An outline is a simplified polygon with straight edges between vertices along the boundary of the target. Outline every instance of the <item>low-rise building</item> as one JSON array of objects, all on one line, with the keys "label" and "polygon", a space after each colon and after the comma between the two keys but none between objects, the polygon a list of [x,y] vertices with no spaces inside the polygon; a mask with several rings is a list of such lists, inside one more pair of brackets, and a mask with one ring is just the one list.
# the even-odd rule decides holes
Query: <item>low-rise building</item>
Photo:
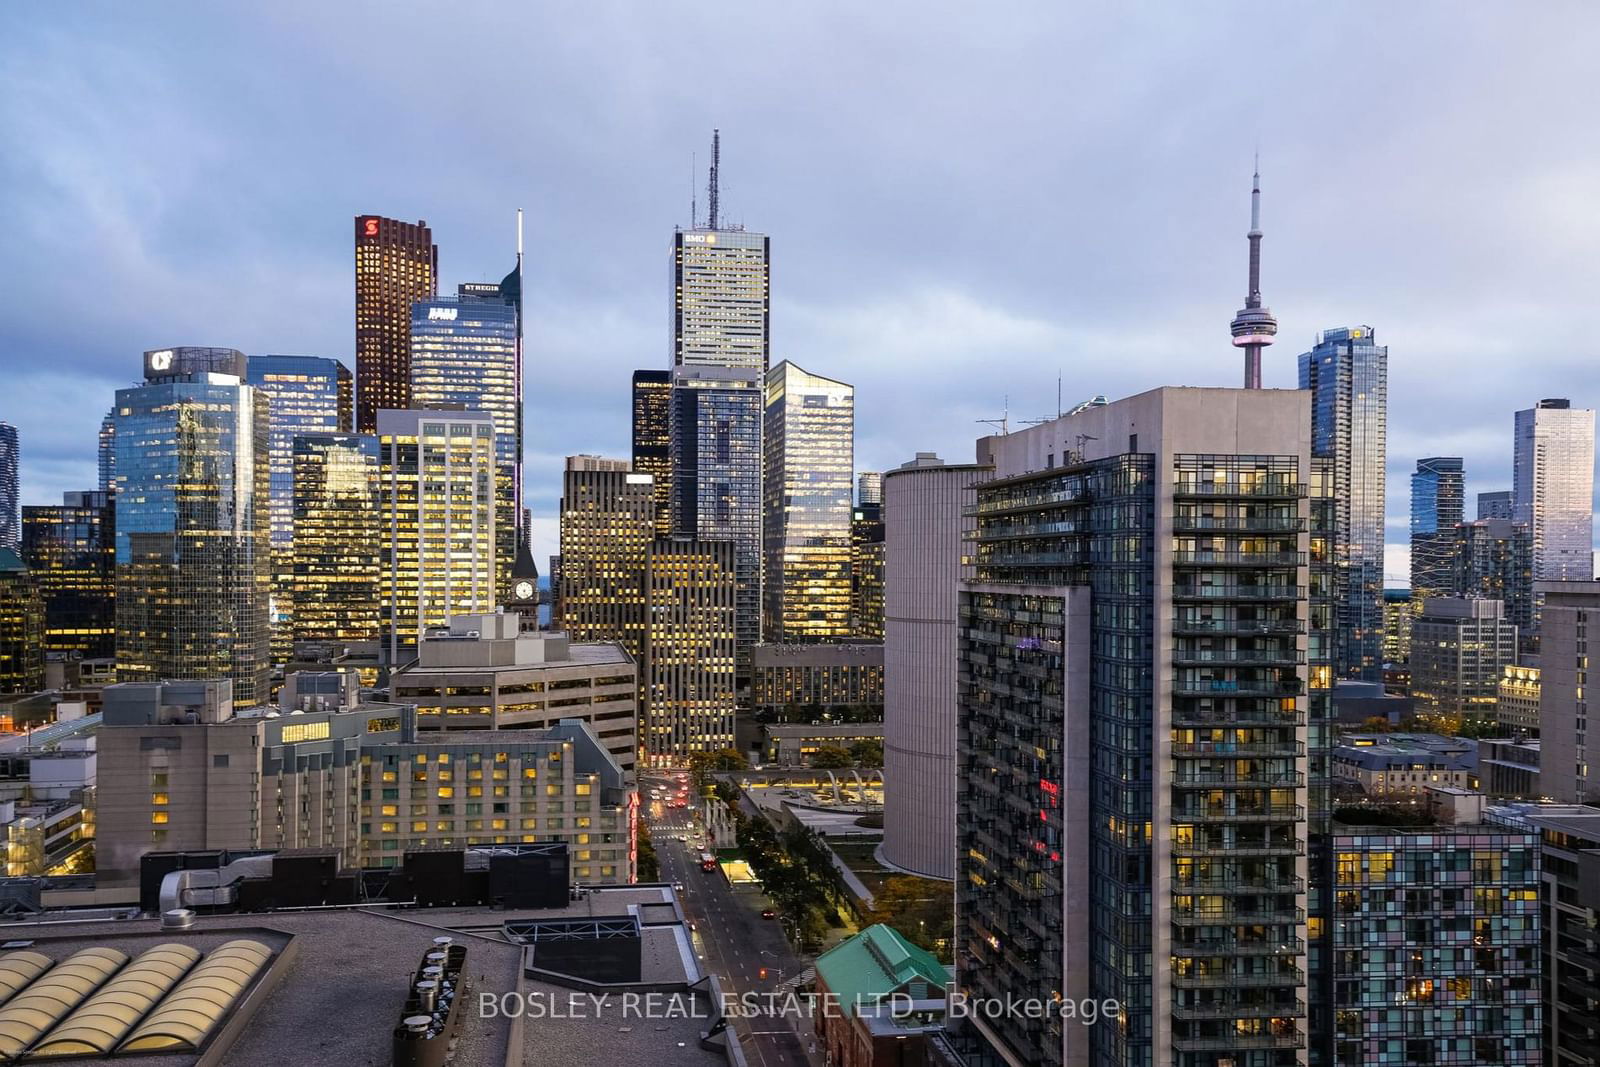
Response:
[{"label": "low-rise building", "polygon": [[1537,740],[1502,739],[1480,739],[1479,746],[1480,781],[1485,792],[1490,796],[1533,800],[1543,796],[1540,783],[1541,742]]},{"label": "low-rise building", "polygon": [[566,718],[587,722],[624,771],[633,773],[638,751],[637,670],[635,662],[615,642],[573,643],[561,632],[521,631],[521,617],[514,613],[453,617],[448,626],[426,633],[419,644],[417,661],[393,674],[391,689],[394,702],[415,705],[419,730],[497,730],[546,727]]},{"label": "low-rise building", "polygon": [[762,738],[760,757],[761,763],[783,767],[809,766],[818,750],[825,748],[841,748],[847,750],[859,742],[876,742],[881,746],[885,734],[882,721],[855,723],[784,724],[762,724],[760,728]]},{"label": "low-rise building", "polygon": [[934,956],[912,944],[888,925],[872,925],[818,957],[815,964],[819,1009],[815,1014],[816,1031],[827,1062],[834,1067],[899,1067],[933,1062],[925,1046],[931,1033],[942,1030],[950,974]]},{"label": "low-rise building", "polygon": [[1508,665],[1503,668],[1497,691],[1496,718],[1501,725],[1524,736],[1539,737],[1540,667]]},{"label": "low-rise building", "polygon": [[882,643],[804,643],[800,644],[758,644],[752,651],[752,703],[758,711],[809,718],[831,709],[852,708],[867,710],[871,718],[882,719],[884,650]]},{"label": "low-rise building", "polygon": [[1476,789],[1479,785],[1477,744],[1472,740],[1431,734],[1377,734],[1346,734],[1333,753],[1334,779],[1354,782],[1370,797],[1420,797],[1428,787],[1440,785]]}]

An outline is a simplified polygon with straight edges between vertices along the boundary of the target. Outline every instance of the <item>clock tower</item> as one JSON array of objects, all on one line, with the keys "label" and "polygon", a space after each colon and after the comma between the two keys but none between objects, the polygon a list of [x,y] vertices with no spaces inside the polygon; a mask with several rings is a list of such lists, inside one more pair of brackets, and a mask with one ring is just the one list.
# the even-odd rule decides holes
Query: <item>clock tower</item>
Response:
[{"label": "clock tower", "polygon": [[519,540],[515,559],[511,572],[509,596],[504,608],[523,616],[521,627],[524,631],[539,629],[538,612],[540,601],[538,582],[538,570],[526,542]]}]

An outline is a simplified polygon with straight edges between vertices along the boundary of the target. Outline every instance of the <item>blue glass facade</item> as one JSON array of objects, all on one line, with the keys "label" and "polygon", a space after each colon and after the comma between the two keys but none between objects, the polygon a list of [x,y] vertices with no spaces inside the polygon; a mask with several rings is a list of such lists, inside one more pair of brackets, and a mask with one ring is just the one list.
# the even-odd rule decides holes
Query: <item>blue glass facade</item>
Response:
[{"label": "blue glass facade", "polygon": [[1299,386],[1312,392],[1312,454],[1333,459],[1336,527],[1332,547],[1336,575],[1335,666],[1338,677],[1380,681],[1382,664],[1387,375],[1387,348],[1376,344],[1373,330],[1366,326],[1325,330],[1312,350],[1298,357]]},{"label": "blue glass facade", "polygon": [[1451,588],[1456,526],[1464,521],[1465,485],[1463,460],[1459,457],[1433,457],[1417,460],[1417,469],[1411,479],[1411,513],[1410,517],[1411,563],[1410,589],[1417,598],[1442,595]]}]

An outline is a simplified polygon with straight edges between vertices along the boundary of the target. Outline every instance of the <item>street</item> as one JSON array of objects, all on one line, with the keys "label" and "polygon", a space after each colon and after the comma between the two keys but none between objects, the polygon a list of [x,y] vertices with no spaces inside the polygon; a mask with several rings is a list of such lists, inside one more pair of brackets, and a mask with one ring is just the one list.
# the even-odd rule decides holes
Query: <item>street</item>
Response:
[{"label": "street", "polygon": [[[641,804],[661,866],[661,880],[684,886],[679,895],[685,912],[694,927],[693,942],[703,967],[718,976],[726,994],[733,997],[770,993],[805,969],[783,935],[781,922],[761,918],[764,896],[755,888],[734,891],[720,871],[705,872],[701,869],[692,795],[689,807],[677,808],[670,803],[678,788],[675,780],[662,773],[641,773]],[[778,997],[775,1010],[782,1012],[787,1001],[788,1015],[731,1019],[751,1064],[766,1067],[799,1067],[822,1063],[821,1054],[808,1055],[813,1023],[795,1016],[804,1002]],[[662,789],[663,800],[650,799],[651,788]]]}]

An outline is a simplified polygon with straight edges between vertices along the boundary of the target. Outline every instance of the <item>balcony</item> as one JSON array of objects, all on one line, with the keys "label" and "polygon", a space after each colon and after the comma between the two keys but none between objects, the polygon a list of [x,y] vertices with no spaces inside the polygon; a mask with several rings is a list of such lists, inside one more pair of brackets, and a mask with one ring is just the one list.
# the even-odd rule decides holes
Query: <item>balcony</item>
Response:
[{"label": "balcony", "polygon": [[1300,893],[1305,892],[1305,881],[1297,877],[1284,877],[1262,880],[1253,880],[1227,875],[1215,878],[1174,879],[1173,883],[1176,892],[1183,894],[1241,894]]},{"label": "balcony", "polygon": [[1172,954],[1179,956],[1298,956],[1306,953],[1303,939],[1291,937],[1286,939],[1247,941],[1212,939],[1189,941],[1175,940],[1172,944]]},{"label": "balcony", "polygon": [[1306,587],[1297,585],[1208,585],[1174,584],[1171,595],[1174,600],[1225,600],[1248,601],[1298,601],[1306,598]]},{"label": "balcony", "polygon": [[1269,567],[1296,567],[1306,565],[1307,559],[1306,553],[1297,551],[1251,552],[1200,550],[1174,550],[1173,563],[1179,565]]},{"label": "balcony", "polygon": [[1216,532],[1280,533],[1303,532],[1307,527],[1307,520],[1297,516],[1209,516],[1186,514],[1177,514],[1173,520],[1174,532]]},{"label": "balcony", "polygon": [[1306,1037],[1299,1029],[1278,1033],[1243,1035],[1231,1035],[1227,1037],[1189,1037],[1173,1036],[1173,1048],[1177,1051],[1212,1051],[1270,1049],[1293,1049],[1306,1047]]},{"label": "balcony", "polygon": [[1304,984],[1304,972],[1298,967],[1280,971],[1209,974],[1174,974],[1174,985],[1180,988],[1250,988],[1296,986]]},{"label": "balcony", "polygon": [[1174,634],[1249,634],[1298,635],[1306,632],[1306,622],[1296,618],[1258,619],[1204,618],[1180,615],[1173,620],[1172,629]]},{"label": "balcony", "polygon": [[973,539],[980,543],[1000,540],[1075,535],[1084,531],[1082,524],[1075,521],[1052,521],[1031,523],[987,523],[979,526]]},{"label": "balcony", "polygon": [[1176,677],[1173,682],[1172,693],[1176,696],[1262,697],[1278,699],[1303,695],[1304,687],[1299,679],[1253,679],[1235,680]]},{"label": "balcony", "polygon": [[1212,741],[1172,742],[1171,751],[1174,756],[1216,756],[1228,758],[1257,756],[1286,758],[1303,756],[1305,751],[1304,742],[1294,741],[1256,742]]},{"label": "balcony", "polygon": [[1203,710],[1196,704],[1173,708],[1173,725],[1178,726],[1205,725],[1236,726],[1259,725],[1291,727],[1305,725],[1306,711],[1298,706],[1286,711],[1278,700],[1264,700],[1253,704],[1234,702],[1230,708]]},{"label": "balcony", "polygon": [[1274,788],[1296,788],[1305,786],[1305,775],[1299,772],[1285,773],[1238,774],[1233,771],[1198,771],[1190,769],[1191,765],[1183,764],[1170,783],[1175,788],[1186,789],[1239,788],[1257,789]]},{"label": "balcony", "polygon": [[1298,838],[1287,842],[1275,843],[1265,842],[1224,846],[1202,841],[1187,843],[1175,841],[1172,846],[1173,855],[1183,857],[1214,858],[1266,858],[1304,855],[1306,842]]},{"label": "balcony", "polygon": [[1226,481],[1222,482],[1189,480],[1178,480],[1174,482],[1172,492],[1174,497],[1233,498],[1260,499],[1264,498],[1299,499],[1307,496],[1307,486],[1303,483],[1274,479],[1263,479],[1252,481]]},{"label": "balcony", "polygon": [[976,560],[977,567],[1025,567],[1078,566],[1088,563],[1087,553],[1082,551],[1064,552],[1059,551],[990,553],[980,551]]},{"label": "balcony", "polygon": [[1203,1020],[1257,1018],[1305,1018],[1306,1010],[1304,1001],[1297,1000],[1289,1003],[1255,1005],[1243,1004],[1179,1005],[1173,1007],[1173,1017],[1182,1020]]},{"label": "balcony", "polygon": [[1214,663],[1237,665],[1286,666],[1304,664],[1305,652],[1295,648],[1243,649],[1202,649],[1179,647],[1172,651],[1172,661],[1174,665],[1184,665]]},{"label": "balcony", "polygon": [[[1243,910],[1213,909],[1173,912],[1172,922],[1184,926],[1211,926],[1302,923],[1305,918],[1304,908],[1288,906],[1280,908]],[[1291,984],[1287,979],[1281,979],[1277,982],[1261,984]]]},{"label": "balcony", "polygon": [[1298,805],[1289,804],[1285,805],[1270,805],[1230,810],[1225,806],[1216,807],[1210,806],[1195,809],[1175,808],[1172,813],[1173,820],[1188,822],[1258,822],[1299,821],[1305,818],[1304,808]]}]

